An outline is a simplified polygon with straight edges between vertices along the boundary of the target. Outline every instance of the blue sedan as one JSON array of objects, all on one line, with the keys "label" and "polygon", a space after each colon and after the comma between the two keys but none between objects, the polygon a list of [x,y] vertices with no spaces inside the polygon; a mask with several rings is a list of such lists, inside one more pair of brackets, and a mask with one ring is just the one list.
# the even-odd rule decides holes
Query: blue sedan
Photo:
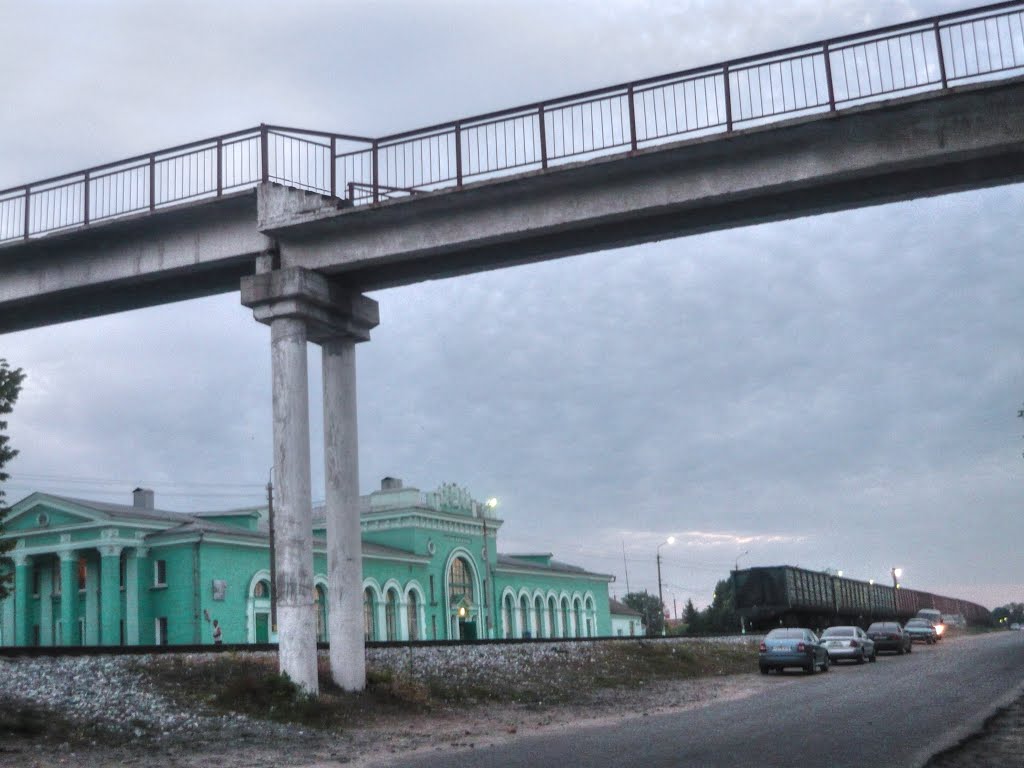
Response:
[{"label": "blue sedan", "polygon": [[761,643],[759,649],[759,667],[762,674],[766,674],[773,669],[780,671],[787,667],[800,667],[808,674],[813,674],[818,667],[823,672],[829,671],[830,661],[828,652],[817,636],[811,630],[804,628],[780,628],[769,631]]}]

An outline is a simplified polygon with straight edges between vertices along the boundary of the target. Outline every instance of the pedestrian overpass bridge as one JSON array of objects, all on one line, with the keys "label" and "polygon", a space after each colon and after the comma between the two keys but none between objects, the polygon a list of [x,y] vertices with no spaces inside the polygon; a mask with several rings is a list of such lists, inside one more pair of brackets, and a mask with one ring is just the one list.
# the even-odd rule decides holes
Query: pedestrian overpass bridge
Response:
[{"label": "pedestrian overpass bridge", "polygon": [[316,690],[315,623],[311,621],[312,568],[306,347],[309,340],[323,347],[330,581],[332,664],[337,682],[348,689],[363,686],[360,573],[356,431],[354,346],[378,323],[377,305],[364,291],[726,228],[1010,183],[1024,180],[1024,2],[1005,2],[374,138],[264,125],[0,191],[0,331],[9,331],[234,290],[272,330],[275,468],[279,484],[277,564],[281,667],[306,688]]}]

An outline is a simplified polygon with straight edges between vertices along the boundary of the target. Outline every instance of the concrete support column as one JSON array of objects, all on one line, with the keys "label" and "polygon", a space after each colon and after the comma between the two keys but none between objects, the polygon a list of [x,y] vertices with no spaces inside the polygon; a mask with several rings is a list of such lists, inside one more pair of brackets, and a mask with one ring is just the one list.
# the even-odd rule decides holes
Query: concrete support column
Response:
[{"label": "concrete support column", "polygon": [[59,553],[60,563],[61,602],[60,609],[62,635],[58,641],[61,645],[68,646],[74,645],[77,638],[78,603],[77,570],[78,554],[74,551],[63,551]]},{"label": "concrete support column", "polygon": [[120,594],[120,555],[123,547],[115,545],[105,545],[100,548],[101,559],[100,567],[100,644],[105,646],[120,645],[120,627],[122,616]]},{"label": "concrete support column", "polygon": [[355,691],[365,688],[365,654],[363,620],[361,532],[359,512],[359,489],[355,347],[354,339],[341,337],[324,343],[322,349],[324,401],[324,437],[327,543],[329,583],[328,587],[330,658],[333,681],[344,690]]},{"label": "concrete support column", "polygon": [[274,465],[278,497],[275,511],[276,589],[280,670],[306,691],[318,693],[316,639],[316,621],[313,598],[313,568],[307,354],[306,321],[290,317],[278,317],[271,324]]},{"label": "concrete support column", "polygon": [[[377,303],[315,273],[300,268],[268,269],[241,281],[242,304],[253,308],[254,318],[271,326],[274,428],[274,462],[279,497],[275,508],[277,613],[280,668],[307,692],[317,693],[316,619],[314,603],[306,346],[307,340],[324,345],[325,435],[327,460],[328,616],[333,675],[345,689],[358,690],[365,686],[365,664],[359,611],[353,613],[350,600],[361,606],[361,554],[358,512],[358,473],[355,423],[354,341],[369,340],[369,330],[379,322]],[[261,261],[260,269],[274,266]]]},{"label": "concrete support column", "polygon": [[30,570],[32,566],[31,558],[23,554],[14,553],[13,557],[14,563],[14,603],[15,607],[14,626],[15,635],[13,644],[17,646],[29,646],[31,637],[29,608],[30,600]]}]

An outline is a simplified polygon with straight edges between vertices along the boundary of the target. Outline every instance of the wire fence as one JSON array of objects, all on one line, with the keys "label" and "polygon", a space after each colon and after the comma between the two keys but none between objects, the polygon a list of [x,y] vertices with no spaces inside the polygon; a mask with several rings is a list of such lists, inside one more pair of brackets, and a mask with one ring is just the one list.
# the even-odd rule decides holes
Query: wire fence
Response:
[{"label": "wire fence", "polygon": [[1014,76],[1024,71],[1024,2],[1004,2],[973,9],[533,104],[376,139],[264,125],[0,192],[0,243],[26,239],[113,218],[149,213],[184,202],[216,197],[272,181],[336,198],[349,205],[374,204],[396,198],[461,187],[465,184],[710,135],[725,134],[794,117],[829,113],[897,96],[941,91],[954,86]]}]

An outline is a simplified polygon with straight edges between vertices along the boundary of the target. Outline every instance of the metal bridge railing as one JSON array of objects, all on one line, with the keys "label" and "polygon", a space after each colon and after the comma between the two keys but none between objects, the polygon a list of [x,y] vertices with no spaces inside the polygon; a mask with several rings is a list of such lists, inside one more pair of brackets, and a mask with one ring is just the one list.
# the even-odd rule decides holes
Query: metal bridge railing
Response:
[{"label": "metal bridge railing", "polygon": [[1006,77],[1024,72],[1024,1],[999,3],[550,100],[375,139],[267,125],[155,152],[0,192],[0,243],[33,237],[121,216],[150,212],[187,201],[215,197],[267,180],[347,200],[352,205],[374,204],[389,199],[462,186],[466,183],[709,135],[723,134],[792,117],[834,112],[900,95],[938,91],[957,85]]}]

